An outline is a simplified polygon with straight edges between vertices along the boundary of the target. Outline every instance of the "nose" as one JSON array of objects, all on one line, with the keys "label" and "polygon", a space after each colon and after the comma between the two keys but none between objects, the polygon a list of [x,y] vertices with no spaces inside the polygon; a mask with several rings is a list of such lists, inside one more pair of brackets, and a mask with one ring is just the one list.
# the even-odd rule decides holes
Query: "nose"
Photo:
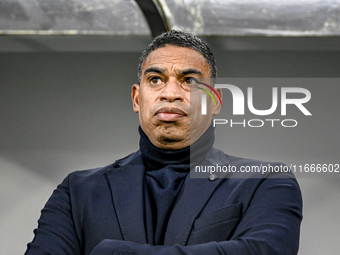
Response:
[{"label": "nose", "polygon": [[184,92],[179,81],[176,78],[170,77],[166,84],[162,90],[160,96],[160,100],[163,101],[173,102],[174,101],[183,101],[184,99]]}]

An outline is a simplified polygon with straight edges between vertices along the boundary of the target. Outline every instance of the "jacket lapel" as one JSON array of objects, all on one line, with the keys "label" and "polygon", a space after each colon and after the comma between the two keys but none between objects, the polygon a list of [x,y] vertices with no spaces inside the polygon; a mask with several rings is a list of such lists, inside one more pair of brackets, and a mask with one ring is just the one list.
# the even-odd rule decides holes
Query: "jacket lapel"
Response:
[{"label": "jacket lapel", "polygon": [[140,243],[146,243],[146,238],[144,220],[144,205],[143,184],[144,172],[145,170],[140,152],[139,151],[125,159],[116,167],[107,173],[111,189],[113,201],[121,231],[124,240]]},{"label": "jacket lapel", "polygon": [[[171,215],[169,220],[164,242],[164,245],[172,245],[176,243],[182,245],[186,245],[187,241],[195,220],[210,198],[215,190],[224,178],[220,178],[212,181],[207,178],[191,178],[188,174],[182,188],[182,193],[179,197]],[[209,152],[205,160],[201,165],[229,165],[225,155],[222,151],[212,148]]]},{"label": "jacket lapel", "polygon": [[[146,243],[146,235],[144,221],[144,199],[143,182],[145,169],[140,151],[128,157],[107,172],[109,182],[111,189],[112,197],[122,235],[124,240],[140,243]],[[187,241],[195,220],[216,189],[223,179],[221,178],[211,181],[207,178],[192,178],[188,175],[183,185],[181,193],[169,219],[166,233],[164,241],[164,245],[172,245],[176,243],[186,245]],[[204,165],[228,165],[228,162],[223,152],[212,148],[204,161]]]}]

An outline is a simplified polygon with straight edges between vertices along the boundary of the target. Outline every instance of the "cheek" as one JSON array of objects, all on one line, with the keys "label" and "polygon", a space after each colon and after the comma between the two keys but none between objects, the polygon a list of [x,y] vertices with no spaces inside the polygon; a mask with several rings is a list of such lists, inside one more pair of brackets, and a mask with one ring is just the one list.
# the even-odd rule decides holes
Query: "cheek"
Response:
[{"label": "cheek", "polygon": [[153,104],[152,98],[149,97],[144,94],[144,95],[140,97],[139,108],[140,106],[140,111],[139,118],[145,122],[149,122],[151,117],[151,111]]},{"label": "cheek", "polygon": [[141,92],[139,99],[139,103],[140,107],[144,110],[148,107],[148,103],[150,102],[150,97],[149,99],[148,93],[143,92],[142,94]]},{"label": "cheek", "polygon": [[[200,115],[196,117],[202,117],[204,118],[206,116],[201,114],[202,110],[202,93],[196,93],[196,94],[191,96],[190,99],[190,113],[196,115]],[[212,103],[211,97],[210,99],[209,95],[205,98],[207,99],[206,103],[207,111],[207,115],[211,114],[212,106],[211,101]]]},{"label": "cheek", "polygon": [[141,90],[139,98],[140,103],[144,104],[145,105],[152,104],[156,101],[159,96],[159,92],[148,88],[143,88],[145,89]]},{"label": "cheek", "polygon": [[190,120],[192,127],[198,128],[200,128],[196,126],[205,126],[205,124],[210,125],[211,120],[212,116],[213,102],[209,99],[211,98],[207,98],[207,111],[206,115],[202,115],[201,95],[201,94],[194,97],[191,97],[190,110]]},{"label": "cheek", "polygon": [[201,105],[201,101],[202,93],[198,93],[200,92],[197,90],[193,92],[191,92],[188,102],[189,100],[190,106],[191,108],[198,107],[202,106]]}]

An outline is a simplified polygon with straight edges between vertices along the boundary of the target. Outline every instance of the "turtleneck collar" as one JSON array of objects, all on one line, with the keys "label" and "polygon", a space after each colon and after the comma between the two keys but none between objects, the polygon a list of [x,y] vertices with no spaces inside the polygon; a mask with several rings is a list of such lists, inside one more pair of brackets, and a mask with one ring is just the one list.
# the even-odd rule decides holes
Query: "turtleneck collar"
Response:
[{"label": "turtleneck collar", "polygon": [[[192,145],[178,150],[171,150],[161,149],[157,147],[152,144],[147,136],[139,125],[140,141],[140,150],[144,160],[146,166],[146,170],[158,170],[166,166],[171,165],[184,165],[189,166],[190,163],[194,163],[203,161],[207,153],[211,148],[213,144],[215,139],[214,132],[214,128],[211,124],[206,132]],[[184,168],[189,170],[189,167]]]}]

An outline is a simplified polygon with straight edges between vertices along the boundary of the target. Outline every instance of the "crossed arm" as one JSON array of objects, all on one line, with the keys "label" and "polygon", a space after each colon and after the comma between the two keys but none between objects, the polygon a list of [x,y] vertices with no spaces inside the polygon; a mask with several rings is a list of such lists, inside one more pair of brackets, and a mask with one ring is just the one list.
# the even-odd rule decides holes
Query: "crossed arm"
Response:
[{"label": "crossed arm", "polygon": [[195,255],[256,255],[296,255],[298,250],[302,205],[301,196],[298,185],[294,179],[279,179],[265,179],[256,191],[230,239],[222,242],[211,242],[185,246],[177,244],[170,246],[153,246],[149,244],[140,244],[128,241],[109,239],[102,240],[89,252],[85,251],[84,244],[75,229],[70,202],[70,194],[67,181],[63,182],[52,195],[42,212],[39,222],[39,228],[35,230],[35,239],[28,246],[27,255],[37,254],[42,255],[81,255],[85,254],[98,255],[114,254],[119,255]]},{"label": "crossed arm", "polygon": [[297,184],[294,179],[266,179],[259,187],[230,240],[219,242],[214,242],[185,246],[176,244],[172,246],[154,246],[147,244],[139,244],[127,241],[109,240],[104,240],[92,251],[91,255],[117,254],[140,255],[147,255],[151,254],[164,255],[247,255],[296,255],[298,251],[302,206],[301,195]]}]

